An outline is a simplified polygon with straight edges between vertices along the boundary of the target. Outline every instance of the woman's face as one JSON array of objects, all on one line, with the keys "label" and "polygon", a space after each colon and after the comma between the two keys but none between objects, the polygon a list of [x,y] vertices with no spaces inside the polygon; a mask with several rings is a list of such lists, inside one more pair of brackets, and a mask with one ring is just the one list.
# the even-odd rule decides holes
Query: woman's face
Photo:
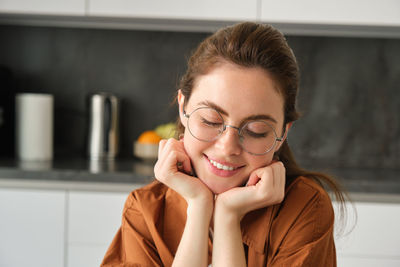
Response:
[{"label": "woman's face", "polygon": [[266,72],[259,68],[248,68],[229,63],[223,63],[214,68],[208,73],[197,78],[190,98],[184,108],[184,96],[179,93],[178,98],[181,122],[185,126],[184,137],[184,147],[190,158],[198,178],[216,194],[224,192],[232,188],[240,186],[246,183],[252,171],[261,167],[269,165],[273,158],[274,152],[278,150],[283,142],[277,142],[275,147],[265,155],[253,155],[243,150],[240,144],[237,130],[228,126],[216,141],[208,142],[200,141],[192,136],[187,127],[187,119],[182,113],[183,107],[188,115],[198,107],[212,106],[219,109],[225,124],[240,127],[247,118],[261,115],[269,119],[263,119],[273,126],[279,138],[283,133],[282,129],[284,118],[284,105],[283,98],[278,92],[277,85]]}]

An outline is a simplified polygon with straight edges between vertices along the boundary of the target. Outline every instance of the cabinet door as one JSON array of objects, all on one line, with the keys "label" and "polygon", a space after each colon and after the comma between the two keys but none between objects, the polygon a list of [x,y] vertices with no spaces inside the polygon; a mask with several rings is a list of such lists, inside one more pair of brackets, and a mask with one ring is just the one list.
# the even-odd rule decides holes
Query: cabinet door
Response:
[{"label": "cabinet door", "polygon": [[79,266],[99,266],[104,256],[107,249],[121,224],[122,210],[128,193],[113,193],[91,192],[79,192],[75,191],[69,193],[68,232],[68,257],[67,262],[70,267]]},{"label": "cabinet door", "polygon": [[336,242],[338,258],[338,266],[348,267],[364,266],[400,266],[400,233],[397,228],[400,224],[400,204],[380,203],[372,203],[356,202],[354,206],[358,216],[355,216],[354,209],[348,204],[348,225],[347,232],[355,222],[354,229],[346,235],[337,237]]},{"label": "cabinet door", "polygon": [[64,266],[64,252],[65,200],[65,192],[58,191],[8,189],[0,188],[0,266],[15,267],[25,266],[42,267],[60,267]]},{"label": "cabinet door", "polygon": [[327,24],[350,25],[372,25],[381,26],[400,25],[400,1],[396,0],[365,1],[361,0],[334,0],[329,1],[309,0],[282,0],[278,1],[268,0],[262,0],[261,9],[261,20],[267,22],[298,23]]},{"label": "cabinet door", "polygon": [[104,0],[89,0],[88,15],[118,16],[144,18],[190,19],[211,20],[230,20],[234,21],[243,20],[255,20],[257,12],[257,0],[241,1],[243,0],[221,0],[219,1],[207,0],[198,1],[192,0],[116,0],[112,1]]},{"label": "cabinet door", "polygon": [[67,1],[59,0],[0,0],[0,13],[10,13],[33,14],[39,14],[48,15],[52,14],[57,15],[85,15],[85,0],[71,0]]},{"label": "cabinet door", "polygon": [[368,257],[354,256],[338,255],[338,257],[337,266],[342,267],[399,267],[400,265],[400,259],[382,258],[374,258]]}]

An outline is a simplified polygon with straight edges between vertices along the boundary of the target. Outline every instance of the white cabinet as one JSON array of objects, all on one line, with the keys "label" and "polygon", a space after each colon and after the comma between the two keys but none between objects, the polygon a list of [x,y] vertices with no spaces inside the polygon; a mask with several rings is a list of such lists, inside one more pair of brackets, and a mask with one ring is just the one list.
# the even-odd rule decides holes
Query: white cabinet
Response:
[{"label": "white cabinet", "polygon": [[[45,190],[0,188],[0,266],[15,267],[13,266],[56,267],[99,266],[112,240],[121,224],[122,210],[129,192],[104,192],[53,190]],[[355,207],[357,211],[357,222],[353,230],[350,234],[336,238],[338,261],[338,267],[371,267],[375,266],[396,267],[400,266],[400,232],[397,228],[400,224],[400,203],[379,203],[355,202]],[[348,209],[350,227],[356,218],[352,208],[349,204]]]},{"label": "white cabinet", "polygon": [[[285,34],[376,37],[400,37],[400,0],[332,0],[328,1],[308,0],[246,0],[205,0],[201,1],[191,0],[116,0],[112,1],[106,0],[0,0],[0,23],[45,26],[63,26],[125,29],[191,31],[213,32],[223,26],[241,21],[259,21],[273,24]],[[34,16],[36,15],[53,15],[51,16]],[[13,16],[19,14],[24,16]]]},{"label": "white cabinet", "polygon": [[398,228],[400,224],[400,204],[380,203],[375,203],[355,202],[355,208],[357,212],[357,217],[355,216],[354,209],[348,204],[349,220],[349,226],[353,225],[356,220],[356,224],[352,232],[347,235],[337,238],[336,242],[338,258],[338,266],[349,267],[386,266],[384,267],[400,266],[400,232]]},{"label": "white cabinet", "polygon": [[400,1],[396,0],[382,0],[378,1],[372,0],[332,0],[328,1],[312,0],[282,0],[278,1],[270,0],[261,0],[261,21],[267,22],[284,23],[326,24],[347,25],[362,25],[385,26],[400,26]]},{"label": "white cabinet", "polygon": [[38,267],[60,267],[64,266],[65,202],[65,191],[59,191],[34,190],[12,189],[6,189],[0,188],[0,266],[15,267],[25,266]]},{"label": "white cabinet", "polygon": [[67,1],[61,0],[0,0],[0,13],[10,13],[29,14],[52,15],[85,15],[85,0],[71,0]]},{"label": "white cabinet", "polygon": [[252,20],[256,20],[257,10],[257,0],[250,0],[246,1],[238,0],[221,0],[217,1],[211,0],[203,0],[201,1],[191,0],[116,0],[112,1],[106,0],[89,0],[88,11],[88,15],[102,16],[131,17],[140,18],[163,19],[178,19],[201,20],[225,20],[229,21]]},{"label": "white cabinet", "polygon": [[121,224],[122,212],[125,201],[129,193],[112,193],[90,192],[83,192],[73,191],[69,193],[68,202],[68,233],[67,266],[73,267],[80,266],[90,267],[99,266],[113,238]]}]

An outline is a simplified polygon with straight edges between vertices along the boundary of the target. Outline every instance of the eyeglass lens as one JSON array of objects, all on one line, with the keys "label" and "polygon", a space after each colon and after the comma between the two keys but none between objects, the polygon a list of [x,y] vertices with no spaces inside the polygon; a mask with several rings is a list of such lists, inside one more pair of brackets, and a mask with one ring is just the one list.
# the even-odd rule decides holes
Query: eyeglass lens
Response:
[{"label": "eyeglass lens", "polygon": [[[252,154],[264,154],[271,150],[274,146],[277,138],[275,131],[271,125],[264,121],[249,121],[239,129],[239,139],[243,149]],[[195,110],[190,114],[187,123],[189,131],[196,139],[207,142],[216,140],[224,131],[224,123],[223,116],[213,108],[203,107]]]}]

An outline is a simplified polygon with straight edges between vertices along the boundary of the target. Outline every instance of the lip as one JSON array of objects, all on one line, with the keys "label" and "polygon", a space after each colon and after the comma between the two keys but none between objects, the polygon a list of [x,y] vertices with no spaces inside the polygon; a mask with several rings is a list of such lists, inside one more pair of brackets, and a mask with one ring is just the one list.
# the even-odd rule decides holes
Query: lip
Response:
[{"label": "lip", "polygon": [[223,177],[230,177],[241,171],[241,170],[243,166],[238,165],[234,165],[230,163],[212,159],[212,160],[227,166],[237,168],[234,170],[223,170],[219,169],[212,164],[209,160],[209,159],[205,154],[204,156],[204,160],[206,161],[209,171],[218,176]]}]

